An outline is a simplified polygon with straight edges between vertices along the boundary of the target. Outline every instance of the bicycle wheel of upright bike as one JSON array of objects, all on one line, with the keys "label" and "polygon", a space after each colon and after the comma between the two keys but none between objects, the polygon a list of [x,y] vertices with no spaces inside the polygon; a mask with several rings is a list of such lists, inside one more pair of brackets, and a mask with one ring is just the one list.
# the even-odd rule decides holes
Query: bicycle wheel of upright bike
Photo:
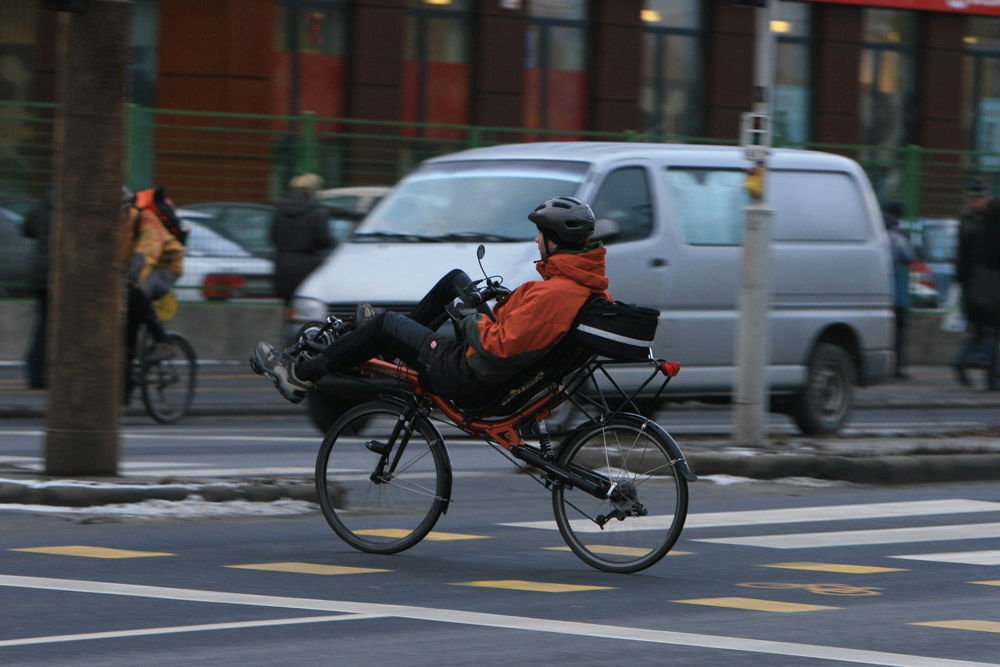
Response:
[{"label": "bicycle wheel of upright bike", "polygon": [[589,428],[571,437],[560,450],[559,463],[582,472],[592,471],[608,477],[616,485],[608,498],[598,498],[570,485],[554,485],[553,502],[556,521],[564,540],[577,556],[591,566],[604,571],[623,573],[634,572],[653,565],[667,553],[679,537],[686,518],[688,499],[687,481],[671,463],[679,451],[662,428],[640,416],[622,414],[606,423]]},{"label": "bicycle wheel of upright bike", "polygon": [[415,545],[429,533],[447,506],[451,489],[451,467],[440,434],[427,418],[419,416],[412,420],[407,440],[403,406],[388,401],[376,401],[357,406],[344,414],[330,429],[324,439],[317,458],[315,478],[318,499],[326,520],[337,535],[351,546],[361,551],[386,554],[400,552]]},{"label": "bicycle wheel of upright bike", "polygon": [[[141,380],[142,399],[148,413],[157,422],[166,424],[175,422],[187,413],[193,400],[196,384],[197,364],[194,350],[190,343],[180,334],[168,332],[168,342],[178,350],[178,356],[168,360],[149,362],[144,358],[140,360],[139,368],[142,375]],[[145,356],[145,351],[149,349],[148,342],[140,348]]]}]

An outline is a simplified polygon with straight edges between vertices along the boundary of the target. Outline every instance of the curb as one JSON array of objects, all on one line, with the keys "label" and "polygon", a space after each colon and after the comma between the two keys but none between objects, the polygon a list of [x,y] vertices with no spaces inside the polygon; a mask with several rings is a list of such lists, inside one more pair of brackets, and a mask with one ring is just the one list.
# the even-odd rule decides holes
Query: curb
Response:
[{"label": "curb", "polygon": [[169,484],[138,484],[132,483],[70,480],[52,481],[20,481],[7,479],[0,481],[0,503],[76,507],[136,503],[151,500],[179,501],[196,498],[210,502],[238,501],[269,502],[285,499],[318,502],[313,480],[252,480],[237,483],[216,481]]}]

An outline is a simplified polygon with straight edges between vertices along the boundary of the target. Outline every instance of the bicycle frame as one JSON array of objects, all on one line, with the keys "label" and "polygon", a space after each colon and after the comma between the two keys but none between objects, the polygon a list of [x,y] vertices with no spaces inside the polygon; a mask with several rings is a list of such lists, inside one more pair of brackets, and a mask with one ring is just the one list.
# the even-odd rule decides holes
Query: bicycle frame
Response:
[{"label": "bicycle frame", "polygon": [[[632,403],[636,395],[658,374],[666,376],[657,396],[669,381],[679,373],[680,365],[675,362],[656,361],[656,366],[646,381],[631,396],[621,390],[604,368],[604,361],[591,361],[568,389],[562,385],[554,391],[547,392],[509,416],[496,419],[467,419],[465,414],[449,400],[424,390],[420,384],[418,372],[404,365],[372,358],[360,367],[361,373],[372,377],[392,379],[412,386],[414,398],[425,397],[453,424],[467,433],[484,438],[503,447],[514,456],[546,472],[550,480],[573,485],[597,497],[610,497],[616,485],[605,476],[592,470],[568,470],[556,464],[546,452],[527,445],[518,428],[527,421],[541,422],[556,408],[569,399],[575,390],[600,370],[625,399],[617,409],[609,410],[606,402],[602,402],[604,410],[602,418],[606,420],[623,411],[624,407]],[[675,446],[675,461],[680,473],[688,480],[696,479],[679,449]],[[385,464],[390,447],[386,446],[384,451],[378,451],[379,445],[372,444],[371,449],[383,457],[372,478],[385,474]],[[392,436],[393,441],[399,435],[398,424]]]}]

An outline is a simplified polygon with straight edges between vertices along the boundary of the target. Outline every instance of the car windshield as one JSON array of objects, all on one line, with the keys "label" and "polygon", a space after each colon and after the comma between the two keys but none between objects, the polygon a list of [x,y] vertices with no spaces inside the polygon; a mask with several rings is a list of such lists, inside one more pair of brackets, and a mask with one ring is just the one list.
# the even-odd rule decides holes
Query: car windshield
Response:
[{"label": "car windshield", "polygon": [[376,241],[413,242],[426,241],[521,241],[534,239],[538,231],[526,217],[539,203],[558,195],[574,195],[584,180],[589,165],[584,162],[483,160],[431,164],[422,166],[405,179],[383,200],[376,206],[357,230],[353,238],[355,242]]},{"label": "car windshield", "polygon": [[924,250],[925,260],[931,262],[953,262],[957,251],[957,228],[953,226],[928,224],[923,229],[924,242]]},{"label": "car windshield", "polygon": [[239,245],[189,218],[184,218],[188,231],[188,236],[186,242],[186,255],[194,257],[218,257],[241,258],[251,257],[250,253]]}]

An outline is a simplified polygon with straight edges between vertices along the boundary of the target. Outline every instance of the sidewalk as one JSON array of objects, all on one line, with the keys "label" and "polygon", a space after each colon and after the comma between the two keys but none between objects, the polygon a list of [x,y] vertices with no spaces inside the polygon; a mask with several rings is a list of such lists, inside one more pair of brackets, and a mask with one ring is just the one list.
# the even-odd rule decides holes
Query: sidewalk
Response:
[{"label": "sidewalk", "polygon": [[[945,435],[905,434],[870,438],[778,436],[758,448],[739,448],[720,438],[689,438],[680,443],[696,475],[726,475],[763,479],[806,477],[866,484],[889,484],[1000,479],[1000,392],[985,392],[979,370],[972,374],[978,385],[972,388],[959,387],[947,366],[919,366],[911,369],[912,379],[857,390],[857,409],[983,408],[993,423],[980,431]],[[277,479],[175,480],[158,484],[142,478],[48,479],[41,474],[9,464],[0,464],[0,503],[78,506],[137,502],[150,499],[179,500],[196,497],[214,501],[239,500],[268,501],[286,498],[313,500],[312,479]],[[191,413],[195,415],[300,414],[307,420],[303,406],[290,404],[279,399],[270,384],[253,375],[244,364],[207,365],[199,369],[199,390]],[[0,364],[0,418],[44,419],[46,392],[25,390],[22,367]],[[145,414],[137,396],[125,414]],[[684,403],[670,409],[685,410]]]}]

